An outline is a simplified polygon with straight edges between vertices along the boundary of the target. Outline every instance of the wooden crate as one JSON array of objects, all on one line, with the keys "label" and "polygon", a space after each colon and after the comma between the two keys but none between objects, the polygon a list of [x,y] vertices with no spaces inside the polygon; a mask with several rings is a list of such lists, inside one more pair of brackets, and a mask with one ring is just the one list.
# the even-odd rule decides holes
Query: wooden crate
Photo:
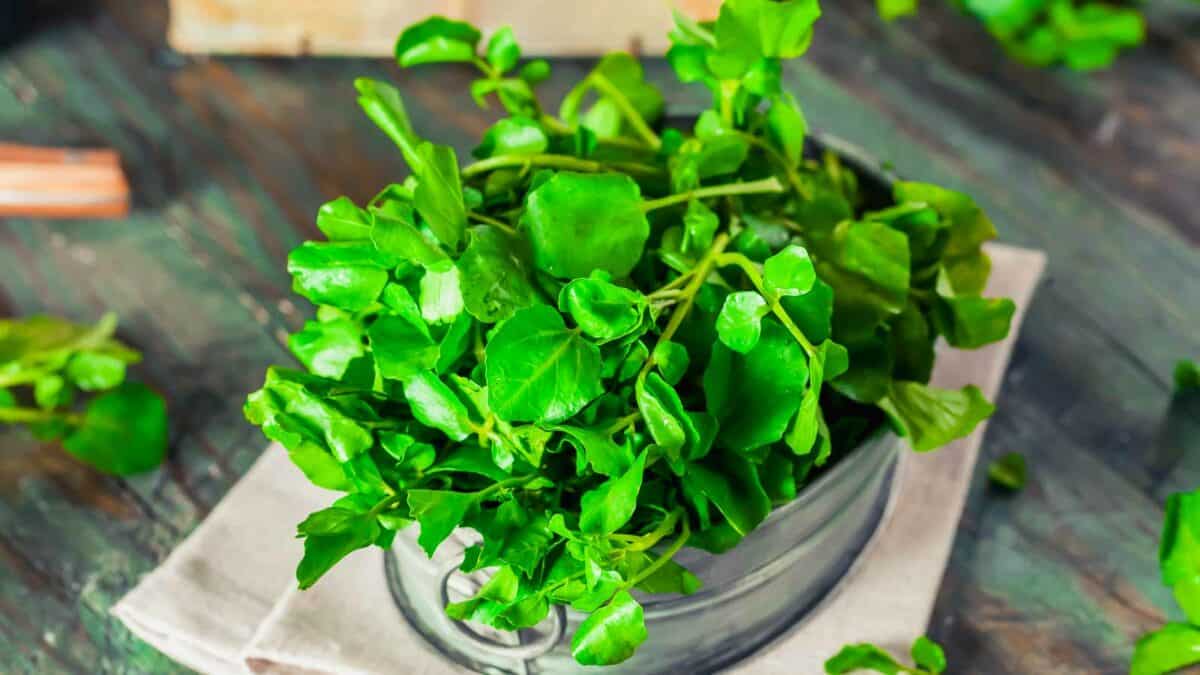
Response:
[{"label": "wooden crate", "polygon": [[[665,35],[671,24],[670,2],[663,0],[423,0],[170,0],[169,44],[185,53],[238,53],[272,55],[391,55],[395,38],[403,27],[435,13],[472,22],[487,31],[511,24],[528,55],[597,55],[618,48],[649,54],[661,54],[669,46]],[[699,18],[715,18],[721,0],[678,0],[673,4]]]}]

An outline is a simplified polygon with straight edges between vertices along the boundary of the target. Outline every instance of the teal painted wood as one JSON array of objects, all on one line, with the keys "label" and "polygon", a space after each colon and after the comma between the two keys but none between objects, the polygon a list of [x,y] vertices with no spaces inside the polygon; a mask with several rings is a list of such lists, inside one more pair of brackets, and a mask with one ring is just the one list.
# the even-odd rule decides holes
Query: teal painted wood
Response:
[{"label": "teal painted wood", "polygon": [[[1030,456],[1032,479],[1024,494],[1004,498],[976,480],[930,629],[945,644],[956,673],[1124,673],[1135,636],[1163,621],[1172,602],[1157,580],[1155,550],[1163,500],[1170,491],[1200,486],[1196,406],[1176,401],[1168,429],[1169,368],[1181,356],[1200,357],[1200,49],[1176,36],[1178,21],[1166,11],[1155,19],[1152,43],[1101,74],[1031,71],[1004,61],[975,24],[931,2],[917,20],[884,26],[866,1],[827,4],[813,51],[787,74],[814,124],[858,143],[911,178],[945,183],[974,194],[1000,226],[1003,240],[1049,251],[1049,279],[1032,307],[984,447],[985,458],[1015,449]],[[163,6],[109,1],[86,17],[51,27],[0,57],[0,140],[56,145],[109,145],[122,152],[135,194],[135,214],[126,221],[67,222],[0,220],[0,314],[51,312],[86,320],[110,308],[122,314],[121,336],[147,353],[138,375],[168,395],[174,426],[170,462],[159,472],[123,481],[99,476],[16,433],[0,434],[0,673],[168,673],[184,671],[134,638],[106,613],[109,607],[201,520],[262,449],[262,438],[240,416],[242,397],[260,383],[264,365],[289,359],[280,337],[299,326],[311,310],[291,296],[284,264],[287,249],[317,232],[311,219],[321,201],[344,193],[361,200],[405,172],[399,156],[357,111],[350,81],[359,74],[397,79],[421,133],[467,150],[491,118],[469,100],[466,69],[436,68],[401,73],[382,60],[183,59],[162,49]],[[588,67],[586,62],[559,61],[546,93],[553,100]],[[667,95],[676,111],[702,104],[703,93],[671,86]],[[670,82],[665,64],[652,63],[652,80]]]}]

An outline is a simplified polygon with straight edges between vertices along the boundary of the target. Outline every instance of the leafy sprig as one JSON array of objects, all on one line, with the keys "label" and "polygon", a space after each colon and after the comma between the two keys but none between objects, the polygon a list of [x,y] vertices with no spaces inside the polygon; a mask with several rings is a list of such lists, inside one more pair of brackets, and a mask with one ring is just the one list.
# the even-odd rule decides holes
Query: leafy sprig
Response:
[{"label": "leafy sprig", "polygon": [[[1011,57],[1029,65],[1042,67],[1061,64],[1076,70],[1093,70],[1108,67],[1122,50],[1141,44],[1145,39],[1145,20],[1138,2],[1095,0],[950,0],[955,7],[980,21]],[[890,20],[917,13],[919,0],[877,0],[878,11],[883,19]]]},{"label": "leafy sprig", "polygon": [[144,385],[125,381],[127,366],[141,361],[139,354],[114,338],[118,318],[109,313],[93,326],[77,325],[58,318],[47,316],[0,320],[0,424],[23,424],[41,441],[61,440],[64,448],[81,461],[105,473],[124,475],[147,471],[161,463],[167,449],[166,408],[163,398]]},{"label": "leafy sprig", "polygon": [[305,588],[356,548],[390,545],[397,531],[416,521],[419,545],[430,554],[458,527],[474,529],[483,540],[466,551],[463,571],[492,570],[491,580],[474,597],[447,608],[452,617],[512,630],[535,625],[555,603],[589,614],[571,641],[580,664],[610,664],[629,658],[648,634],[635,592],[690,594],[701,581],[671,558],[686,545],[717,553],[734,546],[818,473],[889,423],[923,452],[966,434],[993,409],[974,386],[949,392],[928,386],[936,338],[968,349],[1003,338],[1014,310],[1011,301],[981,297],[990,266],[980,247],[996,230],[968,196],[929,184],[899,182],[891,199],[866,206],[855,174],[830,153],[815,159],[804,154],[807,125],[798,102],[780,87],[781,60],[804,53],[820,10],[816,0],[729,0],[714,24],[677,17],[670,60],[683,81],[707,85],[714,99],[689,132],[662,126],[663,98],[629,54],[607,55],[566,97],[554,116],[535,93],[550,67],[539,60],[519,66],[520,48],[505,28],[488,39],[465,23],[435,17],[407,29],[396,43],[401,66],[447,61],[471,64],[481,72],[471,91],[482,106],[497,101],[509,113],[486,131],[471,163],[459,168],[454,151],[419,137],[394,86],[365,78],[356,82],[361,106],[405,156],[413,175],[360,206],[343,197],[322,206],[316,222],[328,241],[306,242],[288,256],[295,290],[318,306],[317,313],[288,343],[307,372],[273,367],[245,410],[314,483],[346,494],[299,525],[306,549],[296,575]]},{"label": "leafy sprig", "polygon": [[873,644],[863,643],[845,646],[833,657],[826,661],[824,667],[827,675],[842,675],[863,671],[882,673],[886,675],[938,675],[946,670],[947,664],[942,647],[928,637],[920,636],[911,644],[910,655],[915,665],[911,667],[903,665],[887,651]]},{"label": "leafy sprig", "polygon": [[1163,585],[1172,589],[1176,601],[1186,617],[1186,622],[1172,622],[1141,637],[1136,644],[1131,666],[1131,675],[1159,675],[1200,663],[1200,491],[1186,493],[1175,493],[1168,498],[1160,543],[1159,560]]}]

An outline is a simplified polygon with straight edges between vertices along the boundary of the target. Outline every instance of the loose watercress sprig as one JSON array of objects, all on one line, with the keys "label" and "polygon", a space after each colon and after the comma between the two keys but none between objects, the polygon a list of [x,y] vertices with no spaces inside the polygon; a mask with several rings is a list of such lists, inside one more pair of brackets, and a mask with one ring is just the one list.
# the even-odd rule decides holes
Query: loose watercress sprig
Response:
[{"label": "loose watercress sprig", "polygon": [[[1141,44],[1145,39],[1146,30],[1140,2],[1122,0],[949,0],[953,5],[965,13],[978,19],[1014,59],[1030,65],[1042,67],[1059,64],[1078,70],[1092,70],[1108,67],[1123,49]],[[889,20],[916,13],[920,0],[877,0],[878,11],[884,19]]]},{"label": "loose watercress sprig", "polygon": [[857,672],[875,672],[887,675],[939,675],[948,667],[942,646],[925,636],[920,636],[911,644],[910,655],[915,665],[911,667],[903,665],[885,650],[875,645],[867,643],[848,645],[844,647],[824,664],[826,675],[845,675]]},{"label": "loose watercress sprig", "polygon": [[469,164],[460,168],[454,151],[419,137],[394,86],[375,80],[357,80],[360,105],[402,152],[413,174],[360,206],[343,196],[321,207],[316,222],[328,240],[306,242],[288,256],[295,291],[317,304],[317,314],[288,343],[307,372],[275,367],[246,404],[246,416],[282,446],[313,483],[346,494],[299,525],[306,549],[296,577],[307,588],[348,553],[373,544],[388,547],[399,529],[418,522],[418,544],[431,555],[457,527],[475,529],[483,541],[467,550],[461,569],[493,571],[476,596],[447,608],[451,616],[512,631],[537,624],[557,604],[588,614],[571,643],[580,664],[612,664],[630,657],[647,635],[638,594],[692,594],[701,581],[671,558],[686,545],[717,553],[728,550],[830,464],[888,424],[924,452],[968,433],[993,410],[975,386],[952,392],[928,386],[937,338],[970,349],[1005,336],[1014,308],[1010,300],[981,297],[990,266],[981,246],[996,230],[970,197],[938,186],[899,181],[890,200],[867,207],[855,174],[833,155],[805,156],[807,123],[799,104],[780,84],[781,60],[804,53],[820,10],[816,0],[729,0],[714,24],[678,17],[669,58],[682,80],[708,86],[714,101],[688,132],[662,126],[663,98],[629,54],[609,54],[567,95],[555,116],[535,93],[550,68],[543,60],[519,65],[520,48],[506,28],[488,38],[467,24],[435,17],[404,30],[395,48],[400,65],[447,61],[473,64],[481,74],[470,89],[482,106],[497,101],[509,113],[486,131]]},{"label": "loose watercress sprig", "polygon": [[25,424],[38,440],[61,440],[64,448],[81,461],[105,473],[124,475],[147,471],[161,463],[167,449],[166,404],[158,394],[143,385],[125,381],[127,366],[141,361],[139,354],[114,338],[117,316],[108,313],[94,326],[77,325],[58,318],[47,316],[0,320],[0,424]]},{"label": "loose watercress sprig", "polygon": [[1200,491],[1172,494],[1167,501],[1159,552],[1162,583],[1172,589],[1175,598],[1187,621],[1168,623],[1158,630],[1147,633],[1138,640],[1132,659],[1130,675],[1159,675],[1200,663]]}]

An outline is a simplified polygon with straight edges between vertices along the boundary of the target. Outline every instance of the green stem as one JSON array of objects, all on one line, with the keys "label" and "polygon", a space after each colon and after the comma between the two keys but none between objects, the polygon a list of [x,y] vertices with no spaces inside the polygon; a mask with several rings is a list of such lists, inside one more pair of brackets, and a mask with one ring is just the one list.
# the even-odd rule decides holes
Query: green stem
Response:
[{"label": "green stem", "polygon": [[469,217],[478,221],[492,226],[500,230],[511,237],[516,237],[520,234],[511,225],[500,220],[475,211],[469,211],[468,214]]},{"label": "green stem", "polygon": [[683,517],[681,534],[661,556],[622,586],[620,590],[630,590],[646,579],[650,577],[662,568],[685,545],[691,534],[687,519]]},{"label": "green stem", "polygon": [[497,169],[518,166],[526,167],[531,166],[571,170],[593,173],[615,170],[644,175],[661,175],[663,170],[653,166],[631,162],[614,162],[606,163],[574,157],[569,155],[547,154],[507,154],[494,156],[471,164],[463,168],[461,173],[465,177],[469,177]]},{"label": "green stem", "polygon": [[654,366],[654,354],[657,350],[657,346],[669,341],[677,331],[693,305],[696,296],[730,240],[728,232],[721,232],[714,240],[713,244],[702,259],[692,271],[691,279],[680,295],[680,302],[673,311],[668,323],[639,373],[639,377],[648,372]]},{"label": "green stem", "polygon": [[481,501],[488,498],[497,493],[510,488],[522,486],[530,482],[538,476],[536,473],[523,476],[518,476],[500,481],[476,493],[477,499]]},{"label": "green stem", "polygon": [[400,495],[394,494],[382,500],[371,509],[366,516],[369,518],[373,518],[385,511],[398,505],[401,499]]},{"label": "green stem", "polygon": [[0,423],[22,424],[44,422],[56,419],[61,419],[74,426],[82,425],[83,415],[76,413],[64,412],[34,408],[8,407],[0,407]]},{"label": "green stem", "polygon": [[[644,143],[638,140],[622,136],[609,136],[607,137],[596,137],[596,142],[601,145],[605,145],[638,151],[647,152],[652,151]],[[564,122],[550,115],[544,114],[539,118],[542,125],[552,132],[561,135],[571,135],[576,131]]]},{"label": "green stem", "polygon": [[790,317],[780,303],[779,298],[775,293],[768,291],[762,278],[761,272],[755,263],[740,253],[727,253],[719,256],[716,262],[719,266],[732,265],[737,266],[743,270],[761,296],[766,300],[771,311],[781,323],[801,346],[810,358],[816,353],[816,349]]},{"label": "green stem", "polygon": [[628,550],[637,551],[643,551],[648,550],[654,546],[664,537],[671,533],[680,519],[683,513],[679,508],[670,512],[655,529],[645,535],[635,538],[634,543],[624,547]]},{"label": "green stem", "polygon": [[655,151],[661,149],[661,139],[647,124],[645,120],[633,106],[624,93],[605,77],[597,73],[593,73],[589,78],[594,87],[612,100],[637,134]]},{"label": "green stem", "polygon": [[753,145],[761,149],[786,172],[790,184],[793,190],[805,200],[811,200],[813,196],[811,191],[802,181],[799,174],[786,158],[782,154],[763,139],[752,134],[740,132],[740,136]]},{"label": "green stem", "polygon": [[634,412],[617,420],[606,430],[606,434],[610,436],[634,424],[641,419],[642,415],[640,411],[634,411]]},{"label": "green stem", "polygon": [[784,187],[775,176],[754,181],[733,183],[706,187],[643,202],[642,207],[643,211],[650,211],[688,202],[693,199],[700,199],[723,196],[765,193],[776,193],[784,191]]}]

